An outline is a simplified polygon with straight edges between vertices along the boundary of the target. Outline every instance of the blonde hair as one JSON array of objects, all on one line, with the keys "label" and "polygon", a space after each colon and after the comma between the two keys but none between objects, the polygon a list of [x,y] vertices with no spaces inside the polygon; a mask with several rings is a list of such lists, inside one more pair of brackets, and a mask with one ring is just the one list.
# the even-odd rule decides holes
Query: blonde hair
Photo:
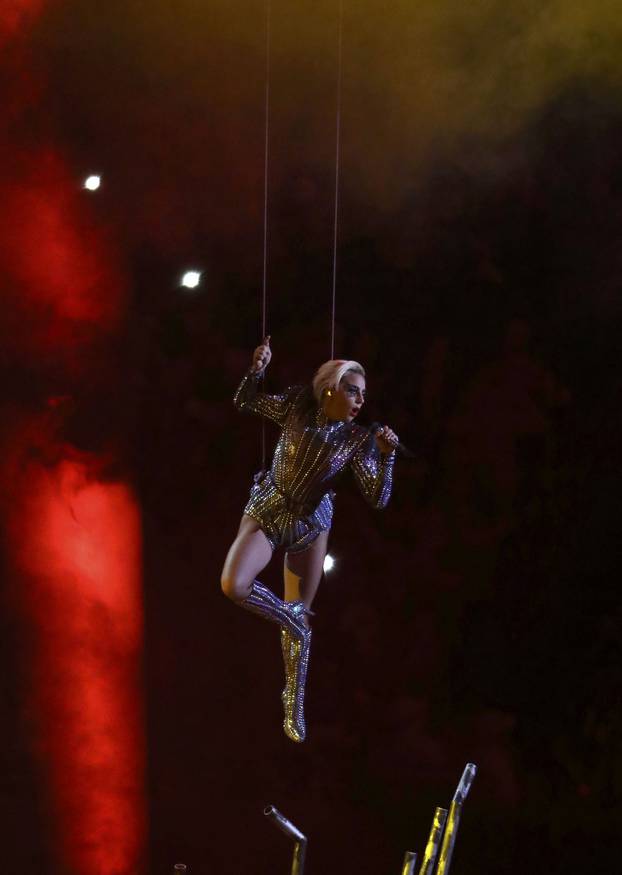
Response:
[{"label": "blonde hair", "polygon": [[318,404],[321,404],[324,392],[328,390],[337,390],[342,379],[346,373],[353,372],[365,377],[365,371],[361,364],[352,360],[329,360],[321,365],[314,376],[312,383],[313,391],[314,396]]}]

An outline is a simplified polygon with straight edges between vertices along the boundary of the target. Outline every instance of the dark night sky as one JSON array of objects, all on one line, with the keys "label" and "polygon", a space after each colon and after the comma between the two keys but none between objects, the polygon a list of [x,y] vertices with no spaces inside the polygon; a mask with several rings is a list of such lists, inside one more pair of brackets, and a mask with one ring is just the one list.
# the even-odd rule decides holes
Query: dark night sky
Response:
[{"label": "dark night sky", "polygon": [[[405,848],[423,849],[434,806],[448,801],[467,759],[481,768],[463,820],[454,867],[460,873],[610,872],[622,806],[622,745],[619,581],[622,207],[622,22],[616,2],[567,0],[460,3],[456,0],[345,4],[342,171],[337,320],[338,354],[362,360],[369,372],[369,420],[389,421],[418,453],[416,464],[398,463],[393,504],[381,515],[369,510],[347,481],[339,492],[331,549],[338,568],[320,587],[308,699],[309,742],[299,749],[280,736],[280,651],[272,628],[233,608],[218,592],[219,571],[259,459],[259,426],[233,411],[230,399],[259,335],[263,191],[264,4],[257,2],[59,2],[50,2],[0,57],[0,90],[6,111],[0,182],[5,204],[46,148],[62,155],[76,186],[91,169],[103,172],[104,189],[81,209],[83,236],[98,228],[128,306],[121,325],[102,307],[102,336],[94,344],[67,328],[68,353],[39,354],[36,344],[50,311],[23,308],[10,255],[14,217],[1,219],[3,424],[58,392],[75,399],[63,424],[65,441],[89,452],[113,447],[122,472],[136,483],[144,512],[151,870],[158,875],[182,858],[195,874],[288,871],[288,847],[261,818],[262,805],[273,802],[311,836],[308,872],[397,873]],[[307,379],[329,353],[337,3],[273,4],[269,241],[269,327],[274,347],[271,387]],[[27,648],[6,618],[1,652],[4,665],[1,810],[11,826],[4,850],[6,868],[49,872],[47,817],[21,709],[20,659]],[[176,282],[187,265],[203,268],[206,281],[197,293],[180,292]],[[278,558],[265,579],[278,588]],[[99,290],[108,288],[108,268],[95,278]]]}]

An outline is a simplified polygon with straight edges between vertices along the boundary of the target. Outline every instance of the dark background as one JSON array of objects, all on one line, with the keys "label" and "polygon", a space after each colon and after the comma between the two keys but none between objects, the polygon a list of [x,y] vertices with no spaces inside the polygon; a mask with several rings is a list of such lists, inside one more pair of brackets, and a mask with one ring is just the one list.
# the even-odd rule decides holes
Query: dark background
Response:
[{"label": "dark background", "polygon": [[[13,106],[4,157],[18,164],[44,140],[61,149],[77,180],[98,169],[105,183],[88,208],[112,240],[130,289],[125,322],[83,361],[34,358],[8,342],[2,364],[3,391],[13,407],[34,407],[53,391],[74,398],[64,423],[64,440],[91,452],[113,444],[142,501],[144,530],[151,873],[158,875],[182,858],[194,873],[287,872],[291,848],[262,817],[262,806],[272,802],[310,836],[308,872],[397,873],[406,847],[422,852],[435,805],[448,803],[466,761],[478,763],[479,774],[465,810],[454,866],[458,872],[606,872],[616,858],[622,787],[619,549],[620,489],[622,125],[619,18],[607,3],[472,4],[346,4],[344,27],[343,137],[337,297],[337,355],[361,360],[368,371],[368,420],[388,421],[417,453],[417,461],[397,463],[394,497],[386,512],[373,513],[348,482],[339,491],[330,550],[338,562],[319,590],[308,694],[308,742],[295,747],[280,732],[280,650],[274,628],[233,607],[219,594],[218,575],[261,455],[259,424],[233,411],[231,397],[260,335],[263,185],[264,9],[258,2],[52,3],[1,63],[4,104]],[[337,5],[324,2],[273,6],[268,313],[274,355],[269,387],[307,380],[329,354]],[[19,644],[6,621],[3,639],[3,819],[11,825],[2,847],[6,866],[46,872],[46,815],[20,721]],[[204,269],[203,285],[193,293],[177,286],[186,267]],[[280,556],[264,578],[278,589]]]}]

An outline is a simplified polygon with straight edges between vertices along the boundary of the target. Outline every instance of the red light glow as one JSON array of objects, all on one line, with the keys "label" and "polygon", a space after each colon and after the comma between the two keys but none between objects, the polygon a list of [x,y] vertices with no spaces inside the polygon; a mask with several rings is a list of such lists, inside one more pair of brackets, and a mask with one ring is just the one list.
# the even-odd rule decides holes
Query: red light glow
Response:
[{"label": "red light glow", "polygon": [[29,713],[33,719],[36,750],[44,773],[60,862],[75,875],[135,875],[141,870],[145,833],[143,713],[141,687],[142,620],[140,515],[128,485],[95,480],[88,460],[65,460],[50,468],[30,463],[22,473],[9,516],[9,548],[17,603],[30,642]]},{"label": "red light glow", "polygon": [[18,338],[21,346],[62,349],[76,344],[76,324],[80,323],[79,335],[82,344],[88,343],[94,333],[105,334],[115,329],[123,312],[127,289],[112,245],[108,243],[103,229],[94,220],[75,181],[68,172],[60,156],[52,149],[25,156],[28,164],[0,182],[0,196],[4,205],[0,222],[0,270],[11,277],[11,284],[5,294],[28,325],[28,335]]},{"label": "red light glow", "polygon": [[34,18],[42,9],[46,0],[3,0],[0,12],[0,39],[14,35],[20,28]]}]

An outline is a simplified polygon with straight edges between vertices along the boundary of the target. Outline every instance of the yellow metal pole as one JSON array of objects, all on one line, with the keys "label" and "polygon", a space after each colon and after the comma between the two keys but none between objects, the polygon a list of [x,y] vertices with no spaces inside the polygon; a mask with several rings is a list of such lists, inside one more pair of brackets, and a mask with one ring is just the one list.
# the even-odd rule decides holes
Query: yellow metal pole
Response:
[{"label": "yellow metal pole", "polygon": [[434,816],[419,875],[433,875],[445,824],[447,819],[448,813],[447,809],[437,806]]},{"label": "yellow metal pole", "polygon": [[448,875],[461,816],[463,803],[469,791],[477,771],[477,767],[470,762],[465,768],[463,775],[454,795],[450,808],[440,854],[437,875]]}]

